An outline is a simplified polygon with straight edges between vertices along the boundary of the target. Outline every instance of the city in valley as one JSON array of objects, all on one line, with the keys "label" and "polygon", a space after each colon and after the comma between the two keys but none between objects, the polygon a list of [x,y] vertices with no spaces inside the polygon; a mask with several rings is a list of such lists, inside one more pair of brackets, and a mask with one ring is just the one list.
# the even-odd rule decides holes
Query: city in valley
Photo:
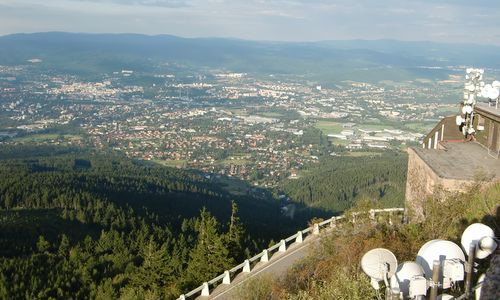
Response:
[{"label": "city in valley", "polygon": [[271,187],[284,178],[299,178],[302,170],[317,163],[321,156],[354,155],[361,150],[370,153],[383,149],[400,148],[417,143],[440,117],[456,112],[462,78],[455,75],[441,81],[420,80],[401,82],[388,81],[376,83],[342,81],[323,84],[296,76],[272,75],[255,75],[216,70],[200,71],[177,65],[174,72],[168,72],[168,66],[163,66],[162,72],[144,72],[122,69],[90,80],[80,76],[38,70],[37,65],[44,62],[39,59],[32,59],[21,66],[0,66],[0,136],[2,145],[23,143],[86,146],[117,150],[131,158],[152,161],[165,165],[205,171],[207,177],[225,175],[241,178],[256,186]]}]

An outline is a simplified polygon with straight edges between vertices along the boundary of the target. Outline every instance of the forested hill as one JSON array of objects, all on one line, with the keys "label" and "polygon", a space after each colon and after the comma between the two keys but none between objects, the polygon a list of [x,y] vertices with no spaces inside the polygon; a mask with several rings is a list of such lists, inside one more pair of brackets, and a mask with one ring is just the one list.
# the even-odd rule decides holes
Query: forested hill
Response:
[{"label": "forested hill", "polygon": [[292,179],[284,182],[282,189],[294,200],[314,207],[318,207],[332,211],[343,211],[353,206],[357,201],[368,200],[376,203],[381,206],[390,207],[403,206],[406,182],[407,164],[407,154],[400,152],[385,152],[363,157],[340,157],[333,159],[324,159],[319,166],[299,179]]},{"label": "forested hill", "polygon": [[[68,299],[93,298],[108,299],[121,297],[138,299],[149,296],[153,299],[173,298],[185,290],[221,272],[244,258],[247,253],[254,253],[267,245],[272,238],[278,239],[304,226],[309,216],[292,220],[281,216],[279,203],[273,200],[246,196],[234,197],[223,188],[198,173],[133,162],[119,155],[68,151],[57,148],[47,149],[14,149],[0,149],[0,299],[44,299],[51,298]],[[21,153],[29,153],[29,157],[22,157]]]}]

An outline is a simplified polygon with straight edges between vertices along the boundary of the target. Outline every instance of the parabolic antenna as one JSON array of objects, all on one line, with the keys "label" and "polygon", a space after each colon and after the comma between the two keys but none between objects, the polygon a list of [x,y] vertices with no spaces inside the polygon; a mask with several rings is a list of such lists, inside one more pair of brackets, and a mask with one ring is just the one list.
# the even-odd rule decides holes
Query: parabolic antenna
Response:
[{"label": "parabolic antenna", "polygon": [[500,88],[500,81],[498,81],[496,80],[492,82],[492,87],[496,88]]},{"label": "parabolic antenna", "polygon": [[475,99],[475,95],[474,94],[470,94],[467,101],[468,104],[473,104]]},{"label": "parabolic antenna", "polygon": [[462,235],[461,242],[463,248],[468,255],[470,244],[472,243],[476,244],[476,250],[475,257],[480,259],[484,259],[495,251],[497,247],[497,244],[494,239],[494,234],[493,230],[489,227],[483,224],[479,223],[475,223],[468,226]]},{"label": "parabolic antenna", "polygon": [[474,111],[473,110],[472,106],[468,105],[464,107],[466,108],[465,109],[466,113],[470,114]]},{"label": "parabolic antenna", "polygon": [[364,254],[361,260],[361,265],[362,269],[368,276],[377,281],[381,281],[392,276],[395,272],[397,268],[397,259],[394,254],[390,251],[386,249],[382,248],[377,248],[371,250]]},{"label": "parabolic antenna", "polygon": [[496,88],[493,88],[489,90],[488,97],[490,99],[494,99],[498,98],[500,94],[500,90]]},{"label": "parabolic antenna", "polygon": [[409,296],[410,284],[411,279],[415,276],[423,276],[424,272],[421,266],[414,262],[405,262],[401,264],[400,263],[394,276],[391,277],[391,287],[395,288],[394,287],[398,286],[400,290],[403,294],[403,299]]},{"label": "parabolic antenna", "polygon": [[456,118],[456,125],[459,126],[466,121],[459,115],[457,115]]},{"label": "parabolic antenna", "polygon": [[454,243],[449,241],[437,239],[428,242],[423,245],[418,252],[417,256],[416,261],[423,269],[425,273],[425,277],[429,280],[432,276],[432,271],[433,261],[436,260],[440,261],[441,267],[442,268],[444,260],[449,259],[458,259],[462,262],[465,262],[465,256],[460,247]]},{"label": "parabolic antenna", "polygon": [[491,84],[486,84],[481,90],[481,96],[485,97],[483,98],[488,98],[490,93],[490,92],[493,88]]}]

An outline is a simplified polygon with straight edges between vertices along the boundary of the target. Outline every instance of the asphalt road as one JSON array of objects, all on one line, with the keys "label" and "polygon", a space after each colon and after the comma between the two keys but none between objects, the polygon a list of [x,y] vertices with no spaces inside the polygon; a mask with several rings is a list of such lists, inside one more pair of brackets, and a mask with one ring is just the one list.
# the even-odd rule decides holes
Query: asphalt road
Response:
[{"label": "asphalt road", "polygon": [[269,275],[272,277],[277,278],[285,275],[288,269],[295,263],[306,257],[308,255],[313,243],[319,241],[318,236],[313,236],[311,235],[300,244],[293,244],[288,248],[286,252],[276,252],[267,263],[259,263],[254,267],[250,273],[241,273],[233,279],[230,285],[219,285],[216,289],[212,291],[210,297],[199,297],[196,299],[206,299],[229,300],[237,299],[237,295],[239,288],[249,279],[264,275]]}]

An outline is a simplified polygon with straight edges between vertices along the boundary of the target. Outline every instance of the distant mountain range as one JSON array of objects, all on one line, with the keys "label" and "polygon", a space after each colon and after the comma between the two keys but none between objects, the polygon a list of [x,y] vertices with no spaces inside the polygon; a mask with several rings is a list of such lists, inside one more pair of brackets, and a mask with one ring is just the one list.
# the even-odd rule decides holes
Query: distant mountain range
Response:
[{"label": "distant mountain range", "polygon": [[303,75],[310,78],[364,80],[405,80],[419,78],[439,79],[447,77],[451,70],[441,69],[448,66],[472,66],[492,68],[500,68],[500,47],[468,44],[451,44],[427,42],[409,42],[390,40],[377,40],[373,41],[361,40],[309,42],[272,42],[214,38],[184,38],[167,35],[152,36],[135,34],[86,34],[80,33],[48,32],[47,33],[15,34],[0,37],[0,65],[25,64],[28,59],[38,58],[43,60],[42,67],[84,74],[93,74],[128,69],[147,71],[157,67],[158,63],[174,63],[196,68],[224,69],[230,71],[263,74],[285,74]]}]

